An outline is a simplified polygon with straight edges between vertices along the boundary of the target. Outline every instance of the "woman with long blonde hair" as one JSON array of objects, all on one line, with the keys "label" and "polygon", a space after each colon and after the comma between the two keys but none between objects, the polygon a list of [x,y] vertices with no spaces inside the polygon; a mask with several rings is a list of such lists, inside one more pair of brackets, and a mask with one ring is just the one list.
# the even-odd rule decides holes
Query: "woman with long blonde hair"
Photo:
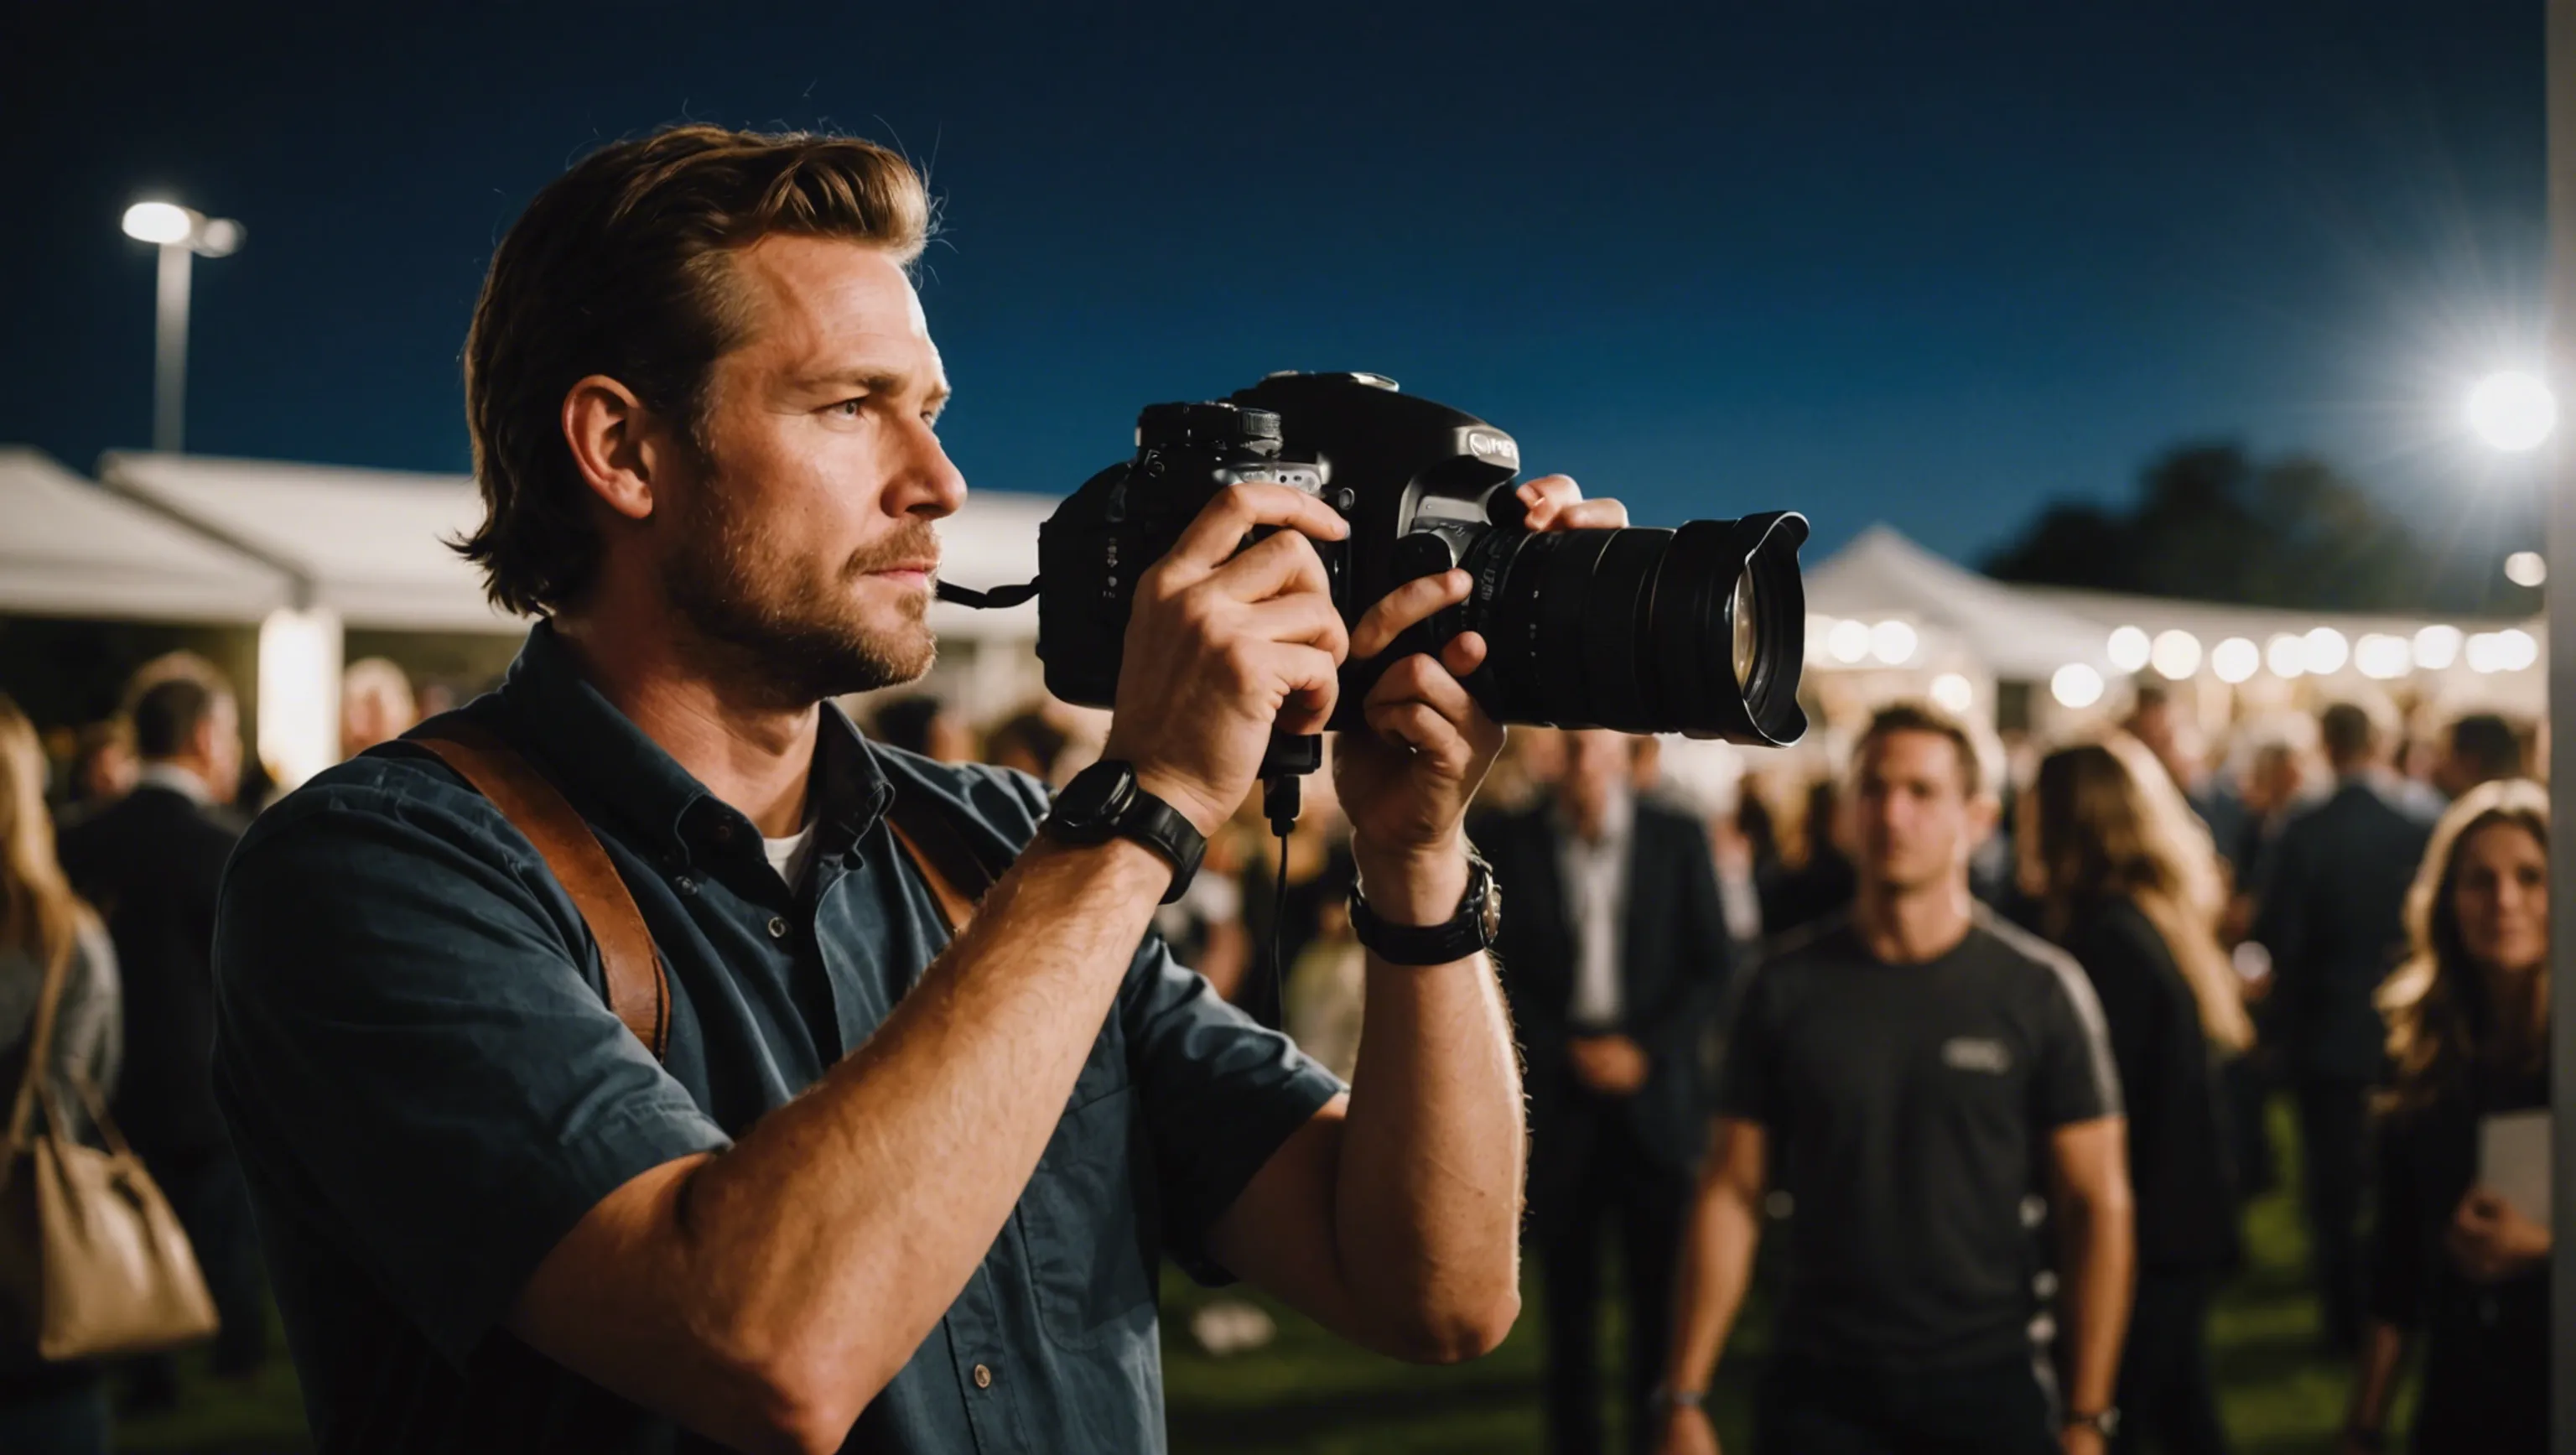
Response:
[{"label": "woman with long blonde hair", "polygon": [[2208,837],[2154,758],[2132,739],[2117,738],[2058,749],[2043,759],[2021,807],[2021,885],[2039,905],[2039,929],[2078,960],[2097,992],[2122,1086],[2136,1212],[2138,1275],[2117,1397],[2124,1424],[2115,1449],[2141,1449],[2143,1437],[2177,1453],[2225,1450],[2206,1345],[2207,1308],[2217,1279],[2239,1254],[2236,1206],[2214,1061],[2251,1043],[2251,1028],[2231,965],[2216,937],[2221,883]]},{"label": "woman with long blonde hair", "polygon": [[[76,1076],[104,1091],[112,1085],[122,1041],[118,984],[112,948],[98,919],[74,896],[55,857],[52,825],[45,805],[46,765],[34,726],[8,697],[0,694],[0,1098],[13,1094],[24,1074],[41,992],[50,973],[64,976],[49,1062],[60,1103],[76,1104]],[[0,1356],[0,1450],[42,1455],[101,1455],[110,1447],[108,1415],[99,1372],[94,1365],[25,1365],[11,1350]]]},{"label": "woman with long blonde hair", "polygon": [[[2370,1315],[2343,1448],[2357,1452],[2381,1449],[2388,1400],[2410,1336],[2421,1333],[2426,1348],[2412,1449],[2504,1455],[2548,1449],[2549,1233],[2544,1216],[2494,1185],[2528,1169],[2545,1187],[2548,1090],[2548,796],[2539,784],[2519,780],[2488,783],[2464,793],[2435,830],[2405,906],[2411,953],[2379,993],[2394,1071],[2381,1106],[2378,1203]],[[2490,1156],[2514,1156],[2516,1131],[2531,1169],[2488,1164]]]}]

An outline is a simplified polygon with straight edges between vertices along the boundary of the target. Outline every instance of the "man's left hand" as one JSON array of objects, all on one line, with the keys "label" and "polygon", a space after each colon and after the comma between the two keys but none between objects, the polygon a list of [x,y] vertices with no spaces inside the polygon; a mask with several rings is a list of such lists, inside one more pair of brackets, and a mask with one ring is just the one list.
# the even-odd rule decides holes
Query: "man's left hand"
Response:
[{"label": "man's left hand", "polygon": [[[1460,681],[1483,663],[1488,646],[1479,633],[1463,632],[1432,654],[1418,652],[1390,665],[1362,704],[1368,731],[1342,733],[1335,745],[1334,783],[1353,830],[1353,849],[1371,907],[1396,923],[1437,924],[1453,914],[1467,887],[1462,819],[1504,739],[1504,730],[1484,713]],[[1385,652],[1402,632],[1466,598],[1473,584],[1464,570],[1410,580],[1370,607],[1350,633],[1350,657],[1361,660]],[[1517,487],[1531,531],[1625,527],[1625,507],[1615,500],[1586,500],[1569,477],[1548,475]]]}]

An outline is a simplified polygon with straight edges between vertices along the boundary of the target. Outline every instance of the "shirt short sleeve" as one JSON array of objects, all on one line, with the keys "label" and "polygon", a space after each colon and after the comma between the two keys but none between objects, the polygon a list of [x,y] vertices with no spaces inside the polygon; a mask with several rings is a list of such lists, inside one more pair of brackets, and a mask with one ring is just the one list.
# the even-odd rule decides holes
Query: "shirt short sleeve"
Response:
[{"label": "shirt short sleeve", "polygon": [[1777,1088],[1778,1028],[1773,1010],[1779,971],[1767,968],[1756,971],[1746,986],[1725,1043],[1713,1110],[1717,1117],[1753,1123],[1772,1131],[1779,1130],[1783,1103]]},{"label": "shirt short sleeve", "polygon": [[1142,1115],[1154,1160],[1166,1251],[1197,1280],[1213,1285],[1233,1279],[1207,1252],[1206,1237],[1258,1170],[1284,1142],[1345,1088],[1281,1033],[1263,1028],[1218,995],[1203,977],[1175,962],[1159,935],[1148,935],[1120,997],[1131,1073],[1142,1097]]},{"label": "shirt short sleeve", "polygon": [[2034,1121],[2044,1129],[2123,1114],[2116,1064],[2098,998],[2083,971],[2062,953],[2047,951],[2042,956],[2043,978],[2039,997],[2037,1058],[2030,1091]]},{"label": "shirt short sleeve", "polygon": [[363,761],[343,768],[354,780],[311,786],[263,818],[235,856],[222,889],[215,952],[218,1093],[238,1149],[299,1218],[356,1261],[445,1358],[459,1365],[504,1317],[543,1256],[604,1196],[651,1167],[728,1145],[726,1136],[609,1010],[591,976],[596,956],[577,914],[529,847],[485,800],[418,767]]}]

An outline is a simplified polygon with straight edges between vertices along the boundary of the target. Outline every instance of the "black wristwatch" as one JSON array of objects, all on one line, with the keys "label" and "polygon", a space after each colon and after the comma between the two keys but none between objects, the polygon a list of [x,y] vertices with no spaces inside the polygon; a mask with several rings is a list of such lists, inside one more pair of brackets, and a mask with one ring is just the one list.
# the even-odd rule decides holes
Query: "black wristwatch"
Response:
[{"label": "black wristwatch", "polygon": [[1120,836],[1132,838],[1157,851],[1173,865],[1173,879],[1161,902],[1174,903],[1187,891],[1204,856],[1206,839],[1184,815],[1139,785],[1132,764],[1117,760],[1102,760],[1081,771],[1059,791],[1041,829],[1066,844],[1098,844]]},{"label": "black wristwatch", "polygon": [[1446,922],[1425,926],[1395,925],[1384,920],[1369,907],[1356,883],[1349,894],[1349,913],[1353,930],[1360,944],[1389,964],[1409,966],[1435,966],[1461,960],[1492,947],[1500,922],[1499,890],[1486,860],[1469,850],[1469,882],[1456,913]]},{"label": "black wristwatch", "polygon": [[2097,1433],[2107,1442],[2117,1437],[2121,1421],[2121,1413],[2117,1406],[2107,1406],[2099,1411],[2079,1414],[2069,1411],[2064,1423],[2067,1428],[2085,1428]]}]

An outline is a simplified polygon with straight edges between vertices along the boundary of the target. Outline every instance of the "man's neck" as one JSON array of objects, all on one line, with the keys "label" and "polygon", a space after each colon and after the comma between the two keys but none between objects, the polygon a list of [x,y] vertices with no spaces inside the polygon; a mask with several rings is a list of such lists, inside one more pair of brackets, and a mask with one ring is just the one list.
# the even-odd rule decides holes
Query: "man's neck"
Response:
[{"label": "man's neck", "polygon": [[555,629],[584,679],[715,796],[742,812],[765,838],[796,834],[804,819],[820,716],[818,704],[786,709],[758,701],[758,695],[688,662],[673,646],[677,633],[620,629],[602,617],[556,618]]},{"label": "man's neck", "polygon": [[1855,897],[1853,925],[1871,955],[1888,964],[1918,964],[1938,960],[1964,941],[1973,925],[1973,901],[1963,875],[1909,887],[1864,881]]}]

